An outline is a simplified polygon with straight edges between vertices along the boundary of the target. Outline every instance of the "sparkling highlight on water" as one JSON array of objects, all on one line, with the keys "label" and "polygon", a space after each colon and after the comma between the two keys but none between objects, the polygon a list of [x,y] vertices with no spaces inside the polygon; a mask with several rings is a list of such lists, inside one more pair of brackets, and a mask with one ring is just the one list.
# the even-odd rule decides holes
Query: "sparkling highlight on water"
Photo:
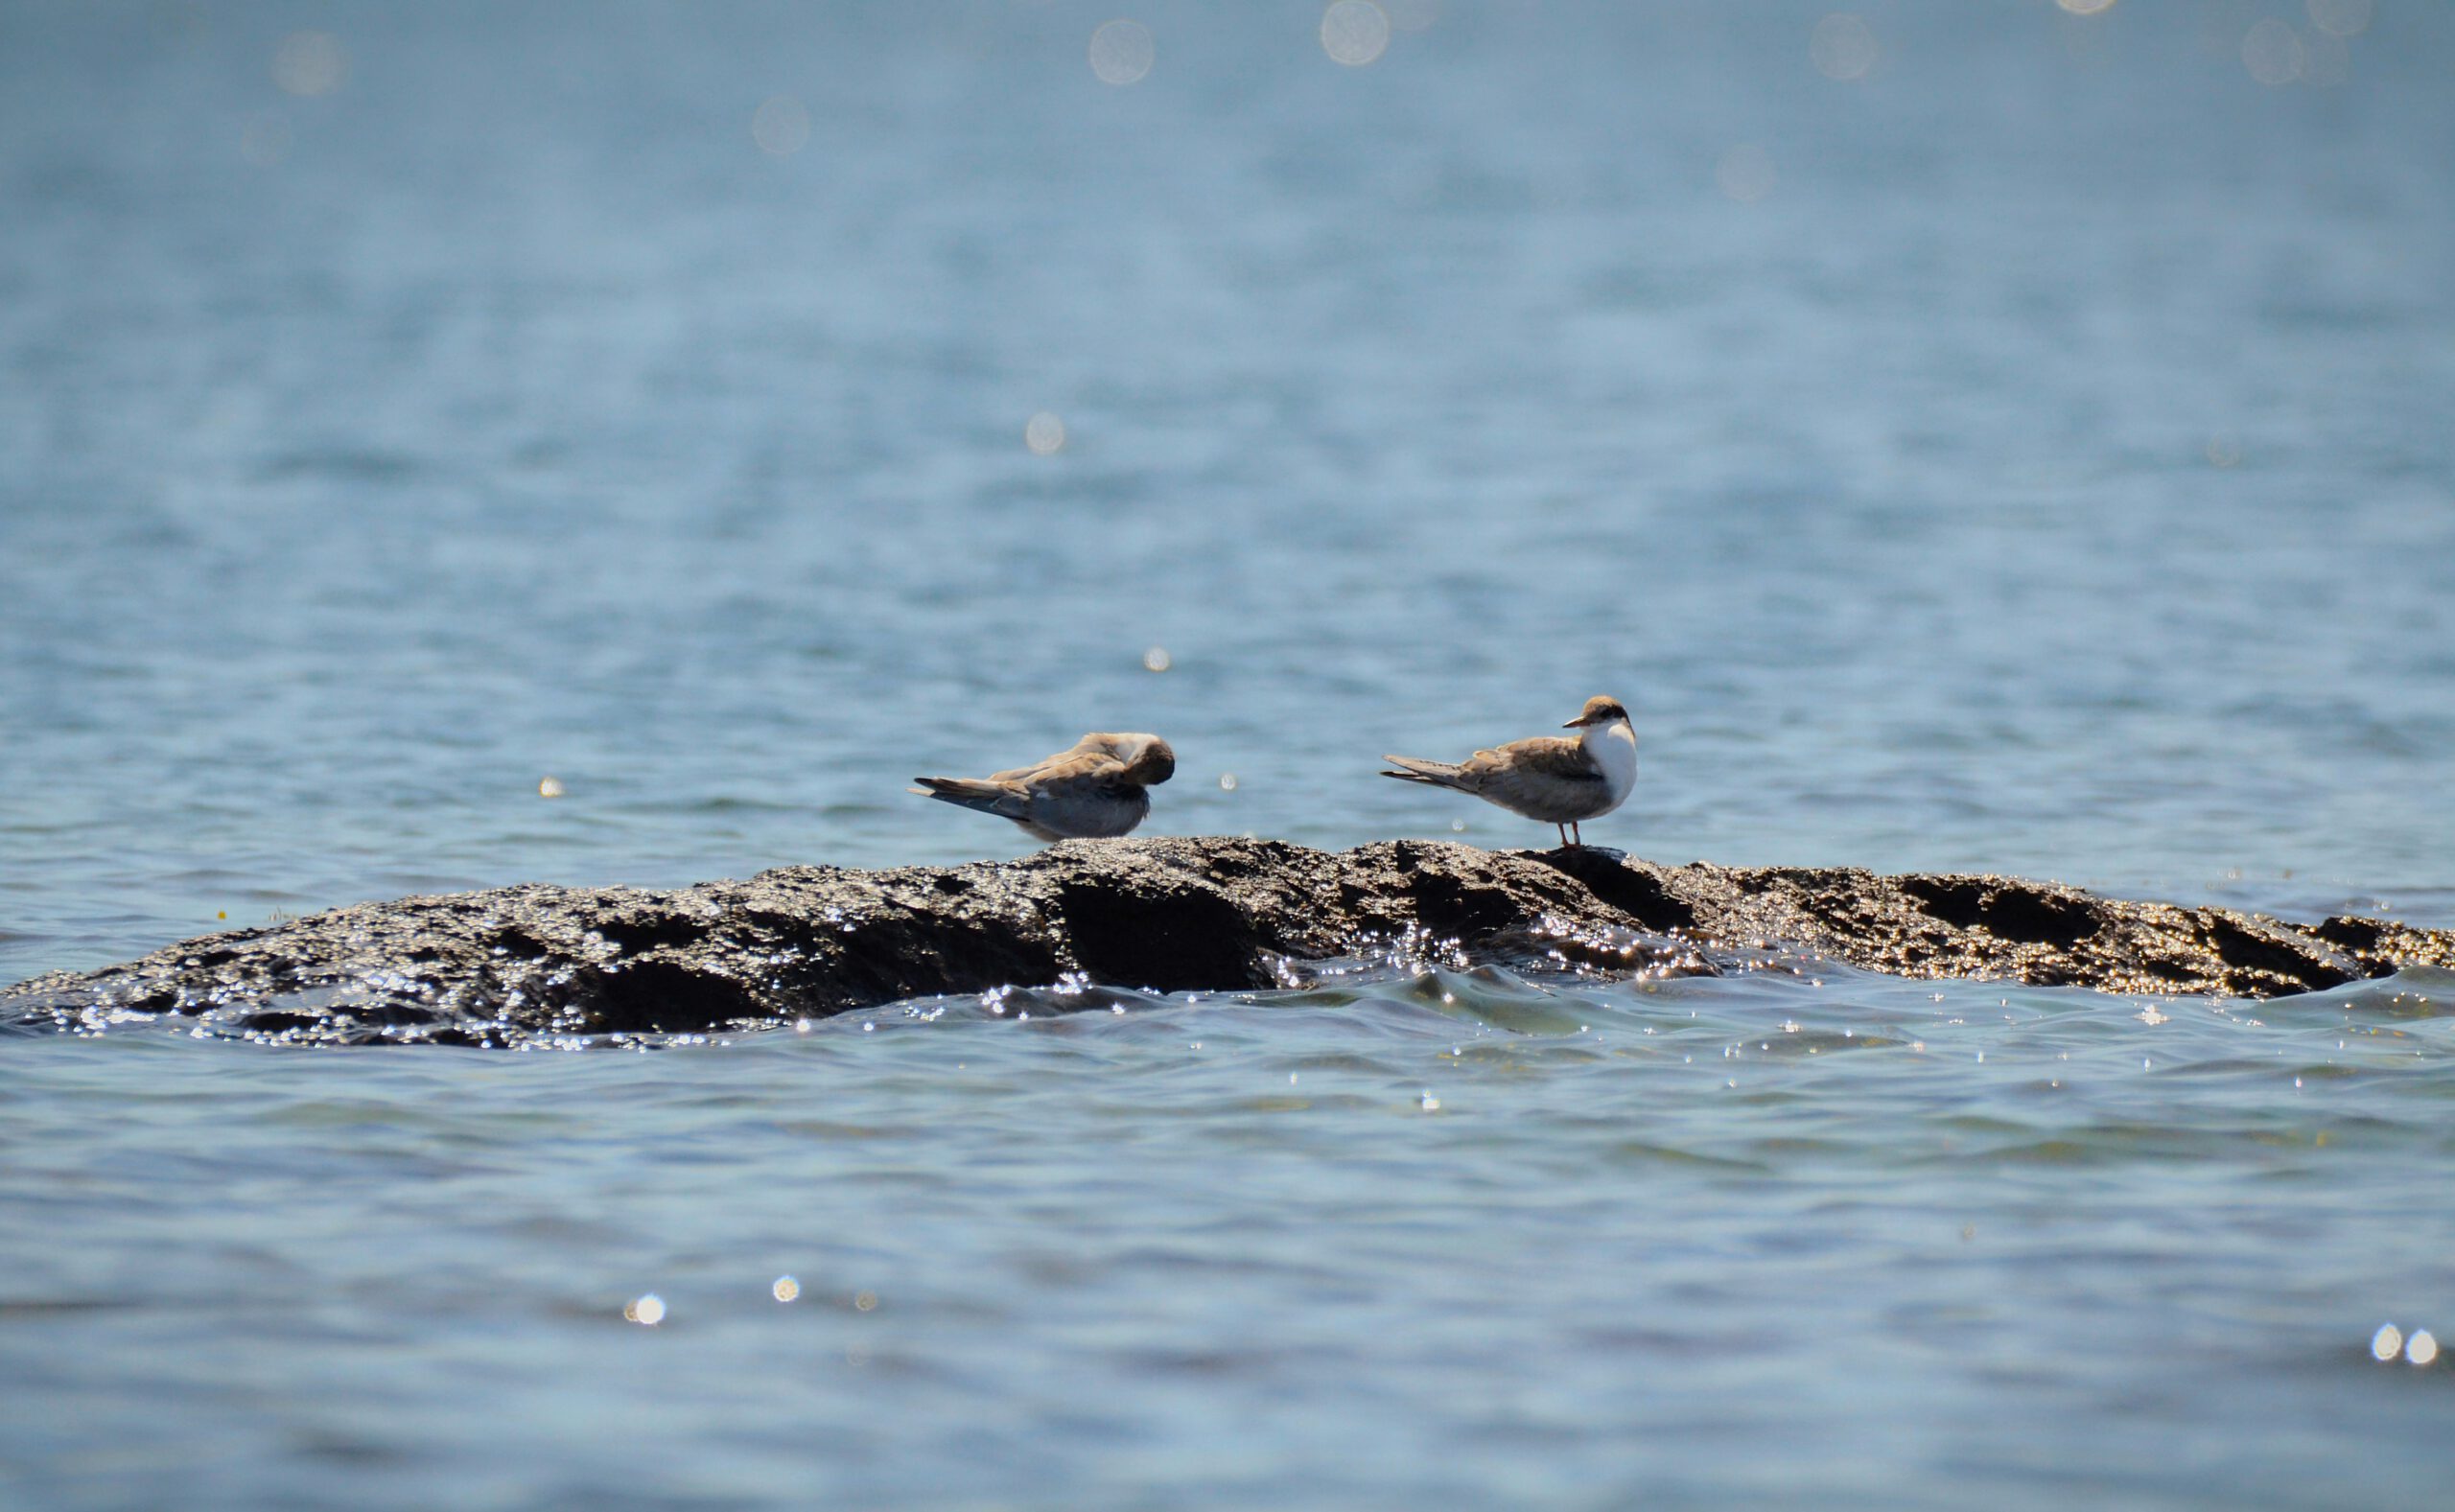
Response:
[{"label": "sparkling highlight on water", "polygon": [[763,102],[753,114],[751,134],[757,146],[770,156],[783,157],[798,151],[807,142],[810,134],[810,120],[804,106],[791,96],[778,95]]},{"label": "sparkling highlight on water", "polygon": [[2339,38],[2350,38],[2367,29],[2372,17],[2374,0],[2306,0],[2306,10],[2312,24],[2322,32]]},{"label": "sparkling highlight on water", "polygon": [[1391,22],[1389,14],[1373,0],[1336,0],[1324,12],[1320,29],[1321,42],[1329,58],[1345,66],[1365,66],[1379,58],[1391,41]]},{"label": "sparkling highlight on water", "polygon": [[1880,50],[1874,35],[1860,16],[1837,12],[1823,18],[1813,30],[1810,46],[1811,61],[1825,78],[1844,81],[1863,80],[1875,64]]},{"label": "sparkling highlight on water", "polygon": [[1129,19],[1111,20],[1095,29],[1089,41],[1088,58],[1093,73],[1104,82],[1120,87],[1136,83],[1149,74],[1156,59],[1156,44],[1152,33],[1142,23]]},{"label": "sparkling highlight on water", "polygon": [[2289,24],[2272,17],[2257,22],[2246,33],[2241,49],[2243,61],[2252,78],[2263,84],[2278,85],[2289,83],[2302,76],[2307,56],[2301,38]]}]

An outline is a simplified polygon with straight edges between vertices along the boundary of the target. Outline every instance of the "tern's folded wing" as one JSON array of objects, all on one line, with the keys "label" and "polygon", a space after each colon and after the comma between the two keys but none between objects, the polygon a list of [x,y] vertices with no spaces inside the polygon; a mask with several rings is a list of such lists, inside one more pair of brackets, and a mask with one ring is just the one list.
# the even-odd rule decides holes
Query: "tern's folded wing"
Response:
[{"label": "tern's folded wing", "polygon": [[1113,767],[1121,763],[1109,742],[1118,737],[1094,733],[1086,735],[1073,746],[1026,766],[992,775],[992,780],[1018,783],[1029,783],[1071,770],[1079,763],[1086,761],[1099,762]]},{"label": "tern's folded wing", "polygon": [[1576,737],[1539,736],[1513,742],[1496,749],[1478,751],[1468,765],[1483,771],[1515,770],[1540,778],[1559,780],[1601,779],[1601,773]]},{"label": "tern's folded wing", "polygon": [[1480,794],[1503,805],[1537,817],[1583,809],[1607,791],[1606,777],[1574,738],[1538,737],[1479,754],[1470,764],[1481,773]]},{"label": "tern's folded wing", "polygon": [[1108,782],[1123,770],[1122,763],[1104,751],[1064,753],[1050,758],[1032,771],[1020,784],[1037,793],[1078,790]]}]

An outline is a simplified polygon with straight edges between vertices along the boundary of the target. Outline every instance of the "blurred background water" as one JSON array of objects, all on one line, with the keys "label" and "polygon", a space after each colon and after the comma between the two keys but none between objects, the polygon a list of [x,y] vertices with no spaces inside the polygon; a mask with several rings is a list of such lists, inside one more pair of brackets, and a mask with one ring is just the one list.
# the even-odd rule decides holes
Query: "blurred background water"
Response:
[{"label": "blurred background water", "polygon": [[[908,776],[1013,765],[1099,728],[1161,731],[1181,755],[1150,830],[1541,844],[1549,831],[1370,776],[1381,751],[1443,756],[1555,726],[1595,691],[1629,701],[1644,743],[1638,796],[1589,836],[1652,858],[1995,870],[2303,915],[2346,908],[2455,925],[2455,11],[2412,0],[1626,5],[1563,0],[865,6],[105,1],[0,10],[0,982],[359,898],[537,879],[671,885],[796,861],[877,865],[1020,853],[1014,831],[905,796]],[[1632,1497],[2055,1504],[2084,1483],[2148,1504],[2431,1504],[2446,1376],[2370,1360],[2379,1321],[2452,1325],[2441,980],[2263,1009],[1778,975],[1639,991],[1393,972],[1343,998],[1142,1001],[1023,1027],[958,1006],[654,1057],[303,1056],[152,1036],[10,1044],[0,1081],[0,1492],[29,1503],[1011,1501],[1621,1503]]]}]

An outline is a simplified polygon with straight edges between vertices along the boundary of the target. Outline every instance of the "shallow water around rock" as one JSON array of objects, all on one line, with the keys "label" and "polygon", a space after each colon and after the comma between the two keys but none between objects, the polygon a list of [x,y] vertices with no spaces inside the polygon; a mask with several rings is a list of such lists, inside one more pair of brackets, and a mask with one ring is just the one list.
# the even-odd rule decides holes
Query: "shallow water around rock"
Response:
[{"label": "shallow water around rock", "polygon": [[738,1040],[645,1053],[283,1052],[164,1033],[11,1044],[0,1202],[24,1218],[0,1244],[10,1367],[48,1385],[12,1411],[16,1491],[37,1504],[207,1498],[355,1501],[372,1475],[394,1504],[987,1501],[1059,1484],[1091,1501],[1353,1502],[1613,1504],[1659,1494],[1944,1506],[1973,1489],[2041,1504],[2117,1483],[2143,1505],[2195,1502],[2214,1477],[2287,1504],[2424,1502],[2451,1378],[2369,1353],[2378,1324],[2448,1327],[2443,1210],[2455,978],[2435,972],[2257,1006],[1776,972],[1616,987],[1485,969],[1375,972],[1301,992],[1159,997],[1093,989],[921,1002]]}]

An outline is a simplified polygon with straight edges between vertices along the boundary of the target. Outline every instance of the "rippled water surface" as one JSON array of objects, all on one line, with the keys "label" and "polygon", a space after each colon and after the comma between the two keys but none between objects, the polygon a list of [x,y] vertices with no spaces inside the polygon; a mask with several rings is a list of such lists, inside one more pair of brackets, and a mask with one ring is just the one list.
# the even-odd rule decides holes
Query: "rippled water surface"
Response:
[{"label": "rippled water surface", "polygon": [[1547,986],[1490,971],[1388,975],[1334,990],[1210,1000],[1036,994],[890,1009],[736,1043],[642,1055],[298,1053],[153,1035],[10,1047],[6,1344],[12,1372],[44,1384],[6,1426],[20,1495],[66,1502],[210,1498],[515,1505],[974,1500],[1621,1505],[1659,1496],[1874,1506],[2061,1503],[2113,1487],[2137,1504],[2428,1504],[2442,1490],[2449,1376],[2371,1358],[2377,1323],[2446,1324],[2455,979],[2444,974],[2267,1005],[2123,1002],[2069,990],[1955,991],[1857,976]]},{"label": "rippled water surface", "polygon": [[[1391,1],[1376,59],[1368,7],[1268,6],[99,3],[0,8],[0,983],[356,899],[530,880],[671,885],[795,861],[876,865],[1020,853],[1017,834],[903,794],[911,774],[1010,766],[1097,728],[1159,730],[1181,756],[1150,830],[1539,844],[1536,827],[1370,775],[1381,751],[1442,756],[1555,725],[1597,691],[1629,702],[1644,744],[1638,796],[1589,835],[1652,858],[1993,870],[2306,917],[2347,908],[2455,926],[2455,12],[2415,2],[1868,4],[1852,30],[1812,6]],[[2263,1006],[1769,971],[1637,986],[1508,972],[1381,967],[1302,993],[1161,999],[1102,992],[925,1004],[658,1054],[295,1053],[142,1030],[0,1043],[0,1501],[32,1505],[2439,1505],[2455,1374],[2372,1358],[2375,1331],[2455,1330],[2447,978],[2427,973]],[[1122,9],[1150,35],[1148,76],[1103,83],[1090,38]]]}]

